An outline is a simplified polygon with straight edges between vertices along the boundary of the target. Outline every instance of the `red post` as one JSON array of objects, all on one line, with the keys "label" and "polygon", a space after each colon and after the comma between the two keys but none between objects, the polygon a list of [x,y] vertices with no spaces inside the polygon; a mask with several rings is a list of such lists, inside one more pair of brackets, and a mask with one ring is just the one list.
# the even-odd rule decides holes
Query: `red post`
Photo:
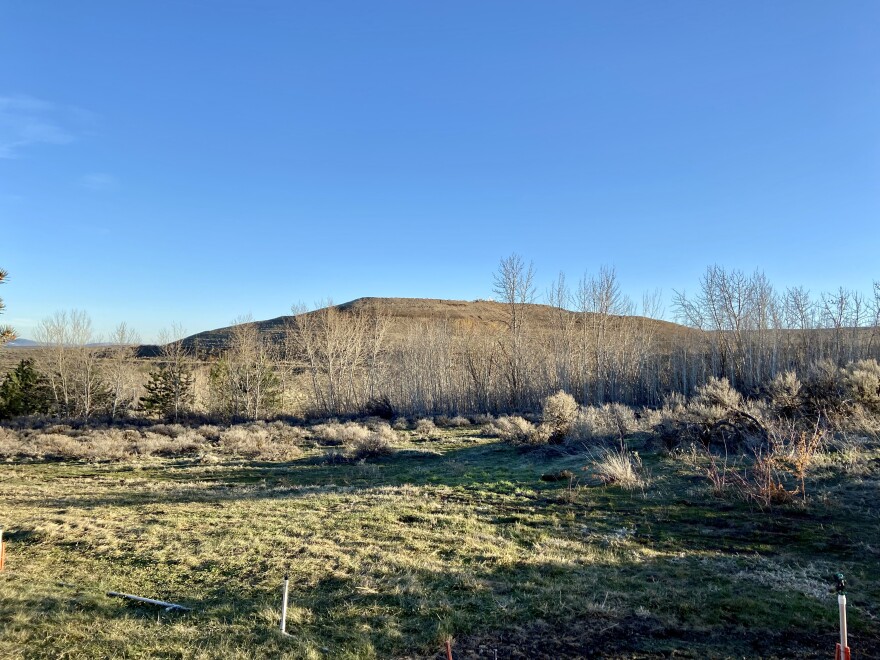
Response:
[{"label": "red post", "polygon": [[453,660],[452,652],[451,647],[451,640],[447,638],[445,645],[447,660]]}]

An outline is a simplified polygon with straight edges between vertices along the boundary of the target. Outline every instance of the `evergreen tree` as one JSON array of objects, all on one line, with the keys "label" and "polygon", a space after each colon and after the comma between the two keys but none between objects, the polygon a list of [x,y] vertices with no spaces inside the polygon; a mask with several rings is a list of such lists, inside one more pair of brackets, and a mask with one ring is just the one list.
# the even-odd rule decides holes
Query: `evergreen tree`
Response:
[{"label": "evergreen tree", "polygon": [[145,386],[147,394],[141,398],[142,407],[145,411],[165,416],[177,421],[180,415],[186,413],[194,403],[194,375],[188,364],[173,364],[161,365],[150,372],[148,381]]},{"label": "evergreen tree", "polygon": [[32,359],[22,359],[14,370],[7,373],[0,387],[0,419],[48,412],[51,399],[51,393],[48,382],[45,376],[36,370]]}]

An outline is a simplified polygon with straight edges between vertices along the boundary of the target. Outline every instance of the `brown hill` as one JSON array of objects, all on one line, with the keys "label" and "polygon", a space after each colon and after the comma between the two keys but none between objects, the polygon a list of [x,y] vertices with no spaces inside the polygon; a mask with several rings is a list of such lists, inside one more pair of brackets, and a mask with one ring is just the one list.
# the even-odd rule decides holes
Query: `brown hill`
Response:
[{"label": "brown hill", "polygon": [[[343,314],[365,313],[382,315],[389,319],[389,333],[392,339],[401,337],[415,324],[451,322],[458,328],[504,328],[508,317],[508,307],[502,303],[485,300],[467,301],[417,298],[388,298],[366,297],[333,306]],[[697,331],[671,322],[641,317],[611,317],[609,331],[622,327],[626,322],[636,320],[652,330],[656,338],[663,344]],[[194,334],[183,340],[185,346],[201,351],[216,352],[228,347],[232,326]],[[527,311],[529,323],[538,332],[551,328],[558,310],[548,305],[528,304]],[[287,315],[267,320],[252,322],[261,333],[279,341],[283,336],[285,325],[293,316]],[[564,312],[578,317],[577,312]]]}]

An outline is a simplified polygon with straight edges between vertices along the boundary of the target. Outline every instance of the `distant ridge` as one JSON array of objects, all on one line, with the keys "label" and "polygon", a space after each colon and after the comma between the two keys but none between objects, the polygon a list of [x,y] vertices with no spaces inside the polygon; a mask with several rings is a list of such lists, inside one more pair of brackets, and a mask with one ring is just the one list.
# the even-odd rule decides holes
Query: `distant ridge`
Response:
[{"label": "distant ridge", "polygon": [[[503,328],[507,319],[507,305],[498,302],[485,300],[470,301],[420,298],[392,298],[366,297],[333,306],[342,313],[378,313],[390,320],[389,334],[391,339],[402,336],[414,323],[436,323],[451,321],[463,327],[478,328]],[[228,347],[232,330],[231,326],[201,332],[187,337],[183,341],[184,347],[215,353]],[[611,330],[629,318],[637,318],[650,326],[661,340],[697,331],[671,322],[641,317],[612,317]],[[539,331],[550,328],[557,310],[551,306],[539,304],[529,304],[529,318]],[[294,315],[287,315],[252,323],[261,334],[280,340],[283,336],[286,322]],[[576,311],[566,313],[576,315]],[[305,314],[317,313],[313,311]]]},{"label": "distant ridge", "polygon": [[15,348],[19,348],[36,347],[41,345],[40,343],[33,340],[28,339],[24,338],[19,338],[15,340],[6,344],[6,347]]}]

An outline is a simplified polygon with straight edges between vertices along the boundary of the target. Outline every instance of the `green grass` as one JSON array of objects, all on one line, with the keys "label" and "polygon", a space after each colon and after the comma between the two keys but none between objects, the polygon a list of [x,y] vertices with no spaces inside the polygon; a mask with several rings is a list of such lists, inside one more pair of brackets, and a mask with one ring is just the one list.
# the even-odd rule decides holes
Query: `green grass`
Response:
[{"label": "green grass", "polygon": [[[850,578],[850,632],[854,658],[880,654],[880,512],[880,460],[875,450],[863,476],[844,478],[830,465],[813,475],[810,506],[792,505],[764,513],[743,503],[712,497],[696,466],[640,447],[649,485],[636,490],[540,481],[541,474],[568,469],[580,476],[588,458],[517,449],[458,429],[435,441],[407,440],[395,454],[365,463],[326,465],[315,448],[296,461],[280,463],[210,459],[153,459],[137,463],[5,463],[0,470],[0,523],[8,530],[7,570],[0,574],[0,657],[360,658],[435,657],[450,635],[457,658],[558,657],[831,657],[836,639],[837,609],[829,576],[840,569]],[[192,614],[174,613],[105,596],[110,589],[193,606]],[[290,573],[289,638],[277,634],[281,580]]]}]

